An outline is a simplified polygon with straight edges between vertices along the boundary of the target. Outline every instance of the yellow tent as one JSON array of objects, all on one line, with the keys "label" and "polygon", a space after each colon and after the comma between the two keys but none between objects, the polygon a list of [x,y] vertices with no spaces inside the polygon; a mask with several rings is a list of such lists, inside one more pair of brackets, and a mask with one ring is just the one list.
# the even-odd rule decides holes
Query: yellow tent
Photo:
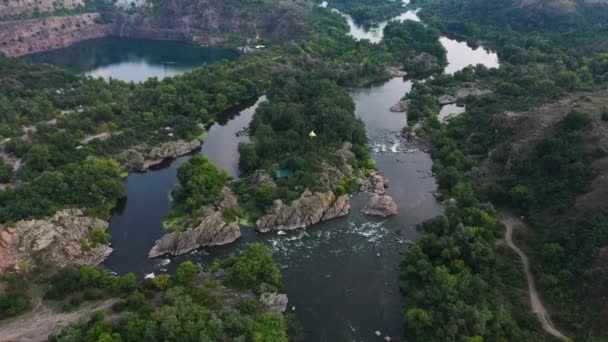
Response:
[{"label": "yellow tent", "polygon": [[309,136],[311,139],[317,136],[315,132],[313,131],[312,130],[309,134]]}]

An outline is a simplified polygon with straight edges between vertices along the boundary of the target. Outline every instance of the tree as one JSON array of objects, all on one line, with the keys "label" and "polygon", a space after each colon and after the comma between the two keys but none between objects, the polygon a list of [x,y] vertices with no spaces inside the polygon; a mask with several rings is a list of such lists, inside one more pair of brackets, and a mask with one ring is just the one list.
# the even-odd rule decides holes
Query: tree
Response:
[{"label": "tree", "polygon": [[118,278],[118,282],[116,287],[118,291],[124,294],[126,294],[130,293],[137,288],[137,278],[135,274],[133,273],[128,273]]},{"label": "tree", "polygon": [[186,163],[181,166],[178,171],[178,178],[179,184],[173,191],[174,204],[172,209],[178,211],[182,209],[188,212],[194,212],[200,209],[202,206],[210,204],[218,200],[220,195],[220,191],[229,178],[226,171],[219,171],[206,157],[200,156],[194,156]]},{"label": "tree", "polygon": [[249,173],[255,171],[259,166],[259,158],[257,155],[255,147],[253,144],[249,144],[241,143],[239,146],[239,169],[245,173]]},{"label": "tree", "polygon": [[280,270],[272,258],[271,252],[265,245],[258,243],[254,243],[246,246],[242,255],[237,259],[229,273],[228,278],[229,283],[237,287],[244,288],[250,288],[264,284],[267,284],[277,289],[282,286],[282,282]]},{"label": "tree", "polygon": [[176,281],[181,284],[185,284],[192,280],[194,276],[198,273],[198,269],[196,265],[195,265],[190,261],[186,261],[182,263],[181,263],[176,272]]},{"label": "tree", "polygon": [[283,342],[288,341],[287,326],[285,319],[281,313],[264,313],[256,320],[253,338],[253,342]]},{"label": "tree", "polygon": [[256,191],[255,196],[255,202],[259,208],[263,209],[272,204],[277,197],[276,190],[276,186],[272,184],[264,184],[259,187]]},{"label": "tree", "polygon": [[411,308],[413,309],[408,309],[405,315],[406,323],[409,329],[411,329],[415,335],[422,336],[428,329],[432,327],[432,318],[425,310],[417,308]]}]

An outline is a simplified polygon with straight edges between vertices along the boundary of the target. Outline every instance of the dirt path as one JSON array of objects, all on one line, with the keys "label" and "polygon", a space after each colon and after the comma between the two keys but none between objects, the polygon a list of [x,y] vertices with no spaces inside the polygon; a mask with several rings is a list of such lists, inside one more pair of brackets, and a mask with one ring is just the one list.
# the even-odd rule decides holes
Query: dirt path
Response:
[{"label": "dirt path", "polygon": [[0,341],[46,341],[48,336],[59,331],[66,326],[74,322],[88,319],[91,313],[100,310],[104,310],[109,308],[114,304],[115,300],[111,299],[103,302],[84,306],[74,312],[58,313],[51,311],[51,309],[44,305],[38,305],[30,312],[9,322],[6,325],[0,326]]},{"label": "dirt path", "polygon": [[538,317],[541,322],[543,329],[548,333],[557,338],[565,338],[565,335],[555,328],[546,309],[540,300],[533,275],[530,268],[529,260],[525,253],[514,244],[512,238],[513,231],[519,226],[523,226],[525,224],[513,216],[507,215],[502,215],[501,220],[506,227],[505,241],[510,248],[518,254],[522,261],[527,280],[531,306],[532,310]]}]

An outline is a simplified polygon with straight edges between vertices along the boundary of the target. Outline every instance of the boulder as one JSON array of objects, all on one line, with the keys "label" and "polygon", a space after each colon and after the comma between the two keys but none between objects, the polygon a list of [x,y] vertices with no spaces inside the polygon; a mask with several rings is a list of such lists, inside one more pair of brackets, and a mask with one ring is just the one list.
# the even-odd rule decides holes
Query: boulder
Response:
[{"label": "boulder", "polygon": [[331,156],[326,159],[332,162],[330,163],[325,160],[322,164],[322,169],[323,171],[318,174],[318,178],[322,185],[327,188],[334,188],[343,181],[345,177],[353,177],[358,178],[362,176],[361,170],[356,170],[351,166],[351,160],[356,156],[351,150],[352,146],[349,142],[345,142],[342,147],[334,151]]},{"label": "boulder", "polygon": [[131,148],[120,153],[116,158],[120,164],[123,169],[129,170],[140,171],[144,171],[144,165],[145,159],[143,153],[136,148]]},{"label": "boulder", "polygon": [[388,74],[392,77],[403,77],[407,76],[407,73],[406,72],[402,70],[400,66],[390,66],[386,68]]},{"label": "boulder", "polygon": [[12,235],[9,231],[5,230],[1,230],[3,231],[0,231],[0,246],[6,246],[11,244],[12,239]]},{"label": "boulder", "polygon": [[174,255],[181,255],[204,246],[218,246],[228,244],[237,240],[241,235],[239,226],[237,222],[225,223],[221,211],[215,211],[207,213],[198,226],[192,229],[182,232],[175,232],[167,234],[156,241],[149,253],[149,259],[167,254]]},{"label": "boulder", "polygon": [[52,216],[35,220],[25,220],[17,222],[13,228],[0,229],[0,273],[10,270],[14,270],[20,262],[25,262],[31,267],[43,267],[47,266],[60,267],[75,265],[98,265],[112,253],[112,248],[108,245],[93,242],[91,234],[93,229],[107,229],[108,225],[106,221],[97,218],[85,216],[81,209],[66,209],[57,212]]},{"label": "boulder", "polygon": [[260,297],[260,301],[265,311],[279,313],[285,312],[287,308],[288,299],[286,294],[272,293],[263,293]]},{"label": "boulder", "polygon": [[337,198],[332,191],[322,193],[318,192],[313,194],[309,191],[305,191],[300,198],[295,200],[289,205],[284,204],[281,200],[276,200],[270,211],[265,215],[256,221],[257,230],[261,232],[292,230],[303,228],[316,224],[320,222],[347,215],[350,211],[350,204],[347,194]]},{"label": "boulder", "polygon": [[438,69],[441,67],[440,63],[438,58],[426,52],[421,53],[417,54],[412,53],[406,57],[405,61],[405,65],[413,67],[418,70],[430,71]]},{"label": "boulder", "polygon": [[236,196],[229,187],[225,186],[221,190],[220,194],[222,199],[216,204],[216,209],[220,210],[228,208],[234,208],[238,207],[238,201]]},{"label": "boulder", "polygon": [[458,97],[457,99],[456,97],[451,95],[446,94],[444,95],[439,96],[438,101],[441,106],[442,106],[455,103],[458,101]]},{"label": "boulder", "polygon": [[165,159],[176,158],[180,156],[185,155],[199,148],[202,144],[200,140],[196,139],[191,141],[180,140],[167,142],[154,147],[147,153],[146,160],[142,168],[147,169],[152,166],[162,163]]},{"label": "boulder", "polygon": [[409,109],[410,101],[408,100],[401,100],[391,107],[390,107],[389,111],[397,113],[401,112],[405,112]]},{"label": "boulder", "polygon": [[452,104],[465,99],[469,96],[481,96],[486,95],[492,93],[492,91],[488,89],[484,89],[475,83],[463,83],[461,87],[457,89],[450,94],[445,94],[438,97],[438,101],[441,106]]},{"label": "boulder", "polygon": [[270,176],[266,170],[261,169],[254,171],[254,172],[251,177],[251,182],[255,188],[259,187],[263,185],[275,185],[274,179]]},{"label": "boulder", "polygon": [[360,185],[360,191],[364,192],[368,192],[379,195],[385,195],[385,190],[388,186],[388,180],[383,177],[380,172],[375,170],[371,172],[369,177]]},{"label": "boulder", "polygon": [[398,206],[390,196],[372,195],[369,200],[367,206],[361,211],[366,215],[386,217],[393,216],[398,214]]}]

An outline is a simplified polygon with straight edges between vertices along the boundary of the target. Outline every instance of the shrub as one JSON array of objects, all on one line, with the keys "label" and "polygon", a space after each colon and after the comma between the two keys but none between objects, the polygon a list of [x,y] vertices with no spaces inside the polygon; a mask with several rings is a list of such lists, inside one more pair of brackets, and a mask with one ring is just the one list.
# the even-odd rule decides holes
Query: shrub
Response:
[{"label": "shrub", "polygon": [[110,234],[102,227],[92,228],[91,234],[93,242],[100,244],[106,244],[110,242]]}]

